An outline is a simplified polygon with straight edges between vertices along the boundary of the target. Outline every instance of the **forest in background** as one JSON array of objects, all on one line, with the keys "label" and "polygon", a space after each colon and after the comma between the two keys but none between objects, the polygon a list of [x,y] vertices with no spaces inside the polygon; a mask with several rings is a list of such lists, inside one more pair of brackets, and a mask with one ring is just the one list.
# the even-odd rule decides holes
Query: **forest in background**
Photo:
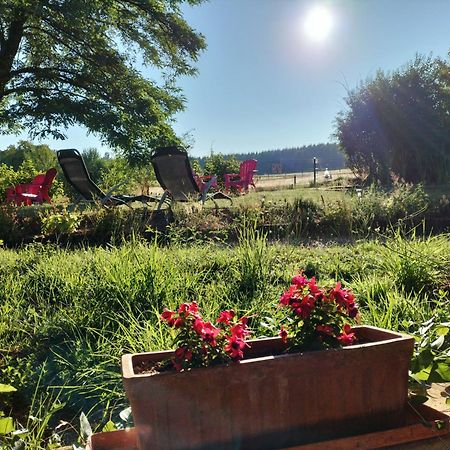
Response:
[{"label": "forest in background", "polygon": [[[248,159],[254,159],[258,160],[258,174],[287,173],[309,172],[313,170],[313,158],[317,157],[317,168],[321,170],[327,169],[340,169],[346,167],[345,156],[339,150],[336,144],[328,143],[326,144],[321,144],[290,148],[278,149],[258,152],[230,154],[223,155],[225,159],[234,158],[240,161]],[[203,168],[209,157],[210,156],[197,159]]]}]

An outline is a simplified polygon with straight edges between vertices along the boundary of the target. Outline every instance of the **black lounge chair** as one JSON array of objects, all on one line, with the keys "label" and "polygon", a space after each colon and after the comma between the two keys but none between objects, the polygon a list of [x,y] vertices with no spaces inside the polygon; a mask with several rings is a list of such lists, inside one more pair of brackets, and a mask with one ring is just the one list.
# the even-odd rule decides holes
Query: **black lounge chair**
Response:
[{"label": "black lounge chair", "polygon": [[168,147],[161,147],[154,150],[151,157],[151,161],[157,179],[164,191],[164,193],[160,200],[158,208],[167,200],[184,202],[194,200],[204,202],[210,199],[214,200],[219,199],[226,199],[232,202],[232,199],[227,195],[221,192],[209,193],[211,186],[216,184],[217,178],[212,176],[206,184],[199,177],[195,177],[190,164],[186,150],[179,146],[170,146]]},{"label": "black lounge chair", "polygon": [[122,183],[113,187],[111,190],[105,193],[92,181],[82,156],[76,149],[65,149],[57,151],[57,155],[59,163],[67,180],[81,196],[83,198],[88,201],[99,201],[104,207],[114,206],[122,204],[131,207],[128,203],[137,202],[142,202],[146,204],[149,202],[159,202],[161,198],[144,195],[136,195],[138,196],[112,194]]}]

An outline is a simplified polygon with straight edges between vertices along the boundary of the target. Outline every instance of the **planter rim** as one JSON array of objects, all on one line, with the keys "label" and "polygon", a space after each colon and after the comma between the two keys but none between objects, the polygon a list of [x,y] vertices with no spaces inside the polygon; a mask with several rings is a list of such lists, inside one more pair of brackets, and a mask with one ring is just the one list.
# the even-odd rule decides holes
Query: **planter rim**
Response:
[{"label": "planter rim", "polygon": [[[349,351],[378,346],[385,344],[388,345],[393,342],[408,341],[414,341],[413,337],[409,335],[373,326],[365,325],[351,327],[356,331],[361,330],[366,330],[380,333],[385,335],[385,337],[374,341],[337,348],[328,349],[316,351],[281,354],[250,357],[229,365],[240,365],[283,358],[297,357],[301,355],[306,358],[325,352],[332,352]],[[170,358],[174,354],[174,350],[164,350],[162,351],[136,353],[130,353],[122,355],[122,376],[124,379],[137,378],[145,378],[157,376],[178,376],[200,370],[215,370],[228,365],[220,365],[210,367],[196,368],[181,373],[173,371],[169,371],[161,373],[143,373],[139,374],[134,372],[133,358],[140,357],[144,359],[147,357],[152,357],[161,360]],[[252,343],[258,342],[261,343],[267,342],[280,343],[281,337],[262,337],[264,338],[252,339],[245,342]]]}]

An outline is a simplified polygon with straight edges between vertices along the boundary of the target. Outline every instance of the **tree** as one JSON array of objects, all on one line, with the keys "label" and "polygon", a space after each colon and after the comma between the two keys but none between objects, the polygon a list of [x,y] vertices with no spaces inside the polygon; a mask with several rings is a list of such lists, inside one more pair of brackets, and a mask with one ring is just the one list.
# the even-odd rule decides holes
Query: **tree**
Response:
[{"label": "tree", "polygon": [[83,159],[89,172],[90,176],[95,183],[98,183],[101,179],[102,171],[106,170],[106,169],[110,162],[111,161],[107,159],[102,157],[99,152],[96,148],[91,147],[83,150],[82,153]]},{"label": "tree", "polygon": [[21,140],[17,145],[9,145],[4,151],[0,151],[0,163],[6,164],[17,171],[24,161],[29,160],[37,171],[42,173],[45,172],[52,167],[57,167],[57,160],[55,152],[51,150],[49,146],[44,144],[40,145],[36,145],[28,141]]},{"label": "tree", "polygon": [[213,154],[210,156],[205,158],[205,166],[204,173],[210,175],[217,175],[219,179],[223,179],[224,173],[239,173],[239,161],[232,155],[226,158],[220,154]]},{"label": "tree", "polygon": [[392,174],[408,182],[440,183],[446,180],[450,174],[450,101],[448,73],[450,69],[449,64],[441,60],[417,56],[414,60],[390,75],[380,71],[374,79],[361,84],[360,88],[348,93],[346,100],[348,110],[338,115],[336,136],[342,149],[347,157],[349,166],[361,174],[365,173],[370,179],[388,182]]},{"label": "tree", "polygon": [[[153,146],[179,142],[170,125],[170,117],[183,108],[183,99],[174,83],[177,76],[195,74],[192,64],[205,46],[203,37],[187,25],[180,12],[180,4],[185,3],[192,5],[199,4],[204,0],[0,0],[0,132],[7,133],[28,129],[31,137],[52,136],[56,138],[65,138],[61,130],[76,123],[82,124],[90,131],[98,134],[105,143],[123,152],[131,160],[140,160]],[[160,84],[146,79],[138,69],[140,65],[153,69],[152,77],[161,72],[163,80]]]}]

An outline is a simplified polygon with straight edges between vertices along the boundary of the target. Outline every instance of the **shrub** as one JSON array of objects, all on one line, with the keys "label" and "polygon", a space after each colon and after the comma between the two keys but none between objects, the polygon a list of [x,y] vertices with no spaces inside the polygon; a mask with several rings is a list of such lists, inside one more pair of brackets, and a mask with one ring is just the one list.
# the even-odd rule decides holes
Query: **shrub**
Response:
[{"label": "shrub", "polygon": [[81,217],[79,213],[63,211],[59,213],[51,213],[47,215],[43,215],[41,218],[42,224],[42,232],[45,234],[54,234],[69,233],[73,233],[78,230],[81,221]]}]

